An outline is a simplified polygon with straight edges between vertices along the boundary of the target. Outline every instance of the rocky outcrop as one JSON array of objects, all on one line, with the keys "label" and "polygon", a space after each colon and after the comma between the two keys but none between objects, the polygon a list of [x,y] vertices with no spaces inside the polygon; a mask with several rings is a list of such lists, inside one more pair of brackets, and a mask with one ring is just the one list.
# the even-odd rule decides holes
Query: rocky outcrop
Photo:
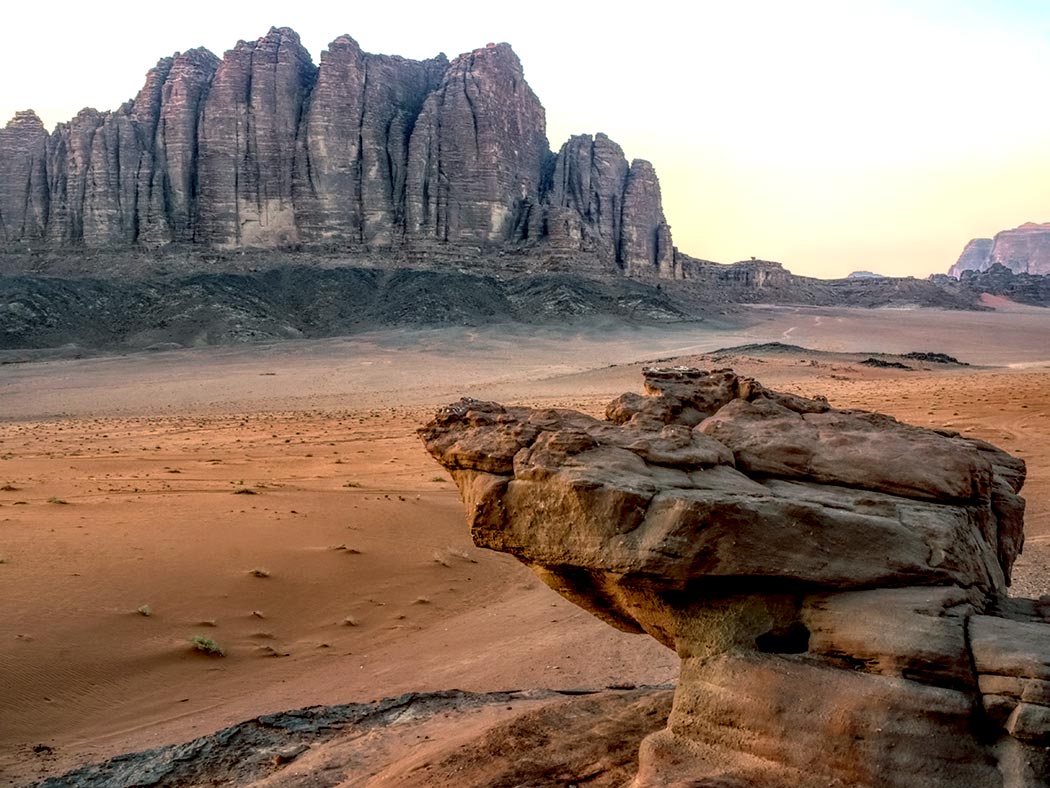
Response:
[{"label": "rocky outcrop", "polygon": [[482,246],[525,240],[538,225],[541,196],[540,190],[549,149],[545,133],[545,112],[524,79],[520,62],[509,46],[502,43],[459,56],[449,65],[438,88],[426,99],[409,144],[406,234],[428,240],[474,243]]},{"label": "rocky outcrop", "polygon": [[1016,228],[998,233],[994,239],[980,238],[969,241],[956,263],[949,270],[949,275],[960,279],[964,271],[985,271],[995,264],[1000,264],[1014,272],[1041,275],[1050,274],[1050,224],[1026,223]]},{"label": "rocky outcrop", "polygon": [[279,246],[299,242],[292,191],[296,141],[306,99],[317,71],[295,32],[287,29],[272,29],[268,35],[255,42],[239,42],[233,50],[227,52],[215,73],[200,116],[198,177],[199,183],[197,240],[213,245]]},{"label": "rocky outcrop", "polygon": [[137,786],[222,785],[232,788],[264,788],[268,786],[379,785],[406,788],[480,788],[585,784],[599,788],[621,787],[636,769],[638,745],[642,737],[657,729],[669,710],[671,692],[664,687],[619,690],[527,691],[472,693],[457,690],[408,694],[379,701],[309,708],[260,716],[188,742],[119,756],[32,784],[34,788],[133,788]]},{"label": "rocky outcrop", "polygon": [[595,251],[604,259],[611,260],[628,275],[643,278],[683,278],[681,264],[676,265],[676,254],[662,209],[659,183],[652,165],[645,160],[635,160],[629,166],[621,148],[603,134],[573,136],[561,149],[556,157],[552,185],[547,199],[546,232],[553,246],[561,248]]},{"label": "rocky outcrop", "polygon": [[604,421],[573,411],[516,409],[467,399],[443,409],[420,433],[429,451],[448,469],[460,489],[476,544],[516,555],[558,592],[619,629],[649,634],[680,654],[682,670],[668,726],[643,741],[635,787],[672,785],[779,786],[1043,786],[1050,777],[1050,659],[1050,605],[1006,598],[1012,564],[1023,544],[1025,463],[982,441],[947,432],[916,428],[878,414],[833,409],[827,401],[774,392],[732,370],[646,369],[646,395],[626,394],[610,403]]},{"label": "rocky outcrop", "polygon": [[869,271],[861,270],[854,271],[847,275],[846,279],[878,279],[885,278],[884,275]]},{"label": "rocky outcrop", "polygon": [[520,62],[508,44],[491,44],[448,61],[444,55],[423,61],[365,53],[349,35],[334,39],[316,67],[294,31],[277,27],[255,42],[241,41],[220,60],[202,48],[160,60],[136,98],[112,113],[87,109],[49,135],[32,113],[20,113],[0,135],[0,243],[17,250],[46,241],[52,249],[153,247],[173,243],[218,247],[291,248],[301,246],[451,256],[510,251],[557,263],[581,253],[597,260],[597,270],[646,278],[682,276],[662,207],[659,183],[652,165],[639,159],[629,164],[621,149],[604,135],[573,137],[556,157],[548,148],[543,107],[527,83]]},{"label": "rocky outcrop", "polygon": [[959,279],[959,285],[977,295],[984,293],[1004,296],[1016,302],[1039,306],[1050,306],[1050,274],[1040,274],[1016,273],[998,262],[981,271],[967,270],[962,272]]},{"label": "rocky outcrop", "polygon": [[388,246],[400,237],[404,219],[410,137],[425,100],[436,87],[448,64],[444,56],[423,62],[365,53],[350,36],[339,36],[323,54],[298,142],[296,189],[297,224],[303,237],[312,242]]},{"label": "rocky outcrop", "polygon": [[654,169],[648,161],[636,159],[632,162],[626,179],[623,200],[621,259],[628,275],[652,276],[656,275],[666,278],[676,278],[674,266],[674,250],[670,240],[670,229],[665,220],[661,204],[659,183]]},{"label": "rocky outcrop", "polygon": [[977,238],[969,240],[957,261],[949,270],[949,275],[958,278],[963,271],[970,270],[980,271],[988,267],[994,243],[992,238]]},{"label": "rocky outcrop", "polygon": [[18,113],[0,132],[0,218],[0,239],[6,241],[23,240],[30,244],[44,238],[46,233],[49,203],[46,163],[47,132],[37,115],[30,110]]},{"label": "rocky outcrop", "polygon": [[648,284],[621,278],[598,281],[548,274],[477,276],[455,271],[405,269],[387,272],[371,268],[299,266],[265,270],[199,272],[147,280],[123,278],[0,277],[0,352],[61,347],[75,353],[90,349],[137,349],[224,344],[349,335],[391,326],[483,326],[513,321],[528,325],[558,325],[597,320],[641,324],[686,321],[685,311],[665,292]]}]

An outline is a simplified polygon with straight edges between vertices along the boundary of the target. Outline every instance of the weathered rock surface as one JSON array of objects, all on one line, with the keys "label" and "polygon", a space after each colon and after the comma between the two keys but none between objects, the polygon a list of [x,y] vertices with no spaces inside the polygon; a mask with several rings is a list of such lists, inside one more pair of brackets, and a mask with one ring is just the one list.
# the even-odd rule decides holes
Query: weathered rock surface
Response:
[{"label": "weathered rock surface", "polygon": [[620,630],[647,633],[677,651],[683,663],[668,727],[643,741],[635,788],[672,785],[767,786],[1046,786],[1050,778],[1050,603],[1007,599],[1010,569],[1023,544],[1023,462],[982,441],[906,425],[879,414],[833,409],[826,401],[776,393],[729,370],[646,369],[645,395],[625,394],[610,404],[605,421],[565,410],[533,410],[465,400],[443,409],[420,433],[428,449],[450,472],[461,491],[476,544],[516,555],[554,589]]},{"label": "weathered rock surface", "polygon": [[977,271],[987,269],[994,244],[994,240],[990,238],[976,238],[970,240],[965,246],[957,261],[949,270],[948,275],[960,278],[962,271],[973,270]]},{"label": "weathered rock surface", "polygon": [[960,286],[976,294],[987,293],[1004,296],[1016,302],[1038,306],[1050,306],[1050,273],[1045,274],[1017,273],[999,263],[995,263],[983,270],[965,270],[960,275]]},{"label": "weathered rock surface", "polygon": [[0,239],[7,241],[23,239],[29,243],[43,239],[46,233],[49,203],[46,163],[47,132],[37,115],[30,110],[18,113],[0,132],[0,193]]},{"label": "weathered rock surface", "polygon": [[545,112],[524,79],[520,62],[507,43],[479,49],[454,59],[445,72],[438,88],[427,98],[415,124],[409,147],[406,233],[427,240],[473,243],[481,246],[525,240],[539,216],[542,182],[549,149],[545,133]]},{"label": "weathered rock surface", "polygon": [[607,788],[622,786],[637,768],[637,752],[641,739],[661,726],[670,708],[671,691],[664,687],[621,690],[559,692],[546,690],[481,693],[456,691],[413,693],[380,701],[308,708],[262,716],[182,744],[127,754],[33,784],[39,788],[114,788],[223,785],[244,788],[342,786],[398,786],[402,788],[493,788],[497,786],[564,786],[578,783]]},{"label": "weathered rock surface", "polygon": [[1016,228],[998,233],[994,239],[980,238],[969,241],[957,261],[949,270],[950,275],[960,279],[964,271],[984,271],[999,263],[1014,272],[1041,275],[1050,274],[1050,224],[1026,223]]},{"label": "weathered rock surface", "polygon": [[305,103],[317,73],[309,55],[292,30],[275,28],[256,42],[242,42],[226,53],[213,78],[199,118],[198,223],[195,239],[211,245],[279,246],[298,242],[292,188],[297,137]]},{"label": "weathered rock surface", "polygon": [[296,194],[297,224],[303,237],[313,242],[389,246],[400,239],[404,219],[410,137],[427,96],[435,89],[449,63],[443,56],[423,62],[365,53],[354,39],[344,35],[334,40],[323,54],[298,139],[296,170]]},{"label": "weathered rock surface", "polygon": [[19,113],[0,136],[0,243],[17,250],[45,241],[54,249],[81,247],[108,249],[190,243],[208,247],[292,248],[301,245],[352,250],[399,250],[422,255],[450,249],[548,252],[552,265],[585,251],[599,271],[651,278],[683,275],[662,209],[659,183],[652,165],[638,159],[629,165],[621,149],[603,135],[573,137],[556,157],[548,147],[543,107],[527,83],[520,62],[508,44],[491,44],[448,61],[443,55],[423,61],[365,53],[349,35],[335,38],[316,66],[293,30],[275,27],[255,42],[241,41],[220,60],[202,48],[160,60],[136,98],[112,113],[87,109],[49,135],[32,112]]}]

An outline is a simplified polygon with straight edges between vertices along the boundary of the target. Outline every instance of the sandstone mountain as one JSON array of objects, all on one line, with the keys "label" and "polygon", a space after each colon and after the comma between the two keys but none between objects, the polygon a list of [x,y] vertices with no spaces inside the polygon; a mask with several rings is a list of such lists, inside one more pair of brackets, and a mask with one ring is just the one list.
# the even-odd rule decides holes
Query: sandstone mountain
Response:
[{"label": "sandstone mountain", "polygon": [[659,182],[650,162],[626,159],[621,148],[602,134],[574,136],[554,155],[546,138],[544,109],[525,80],[521,64],[508,44],[491,44],[448,61],[444,55],[423,61],[365,53],[349,35],[335,38],[316,66],[293,30],[275,28],[255,42],[240,42],[221,59],[197,48],[159,61],[136,97],[114,111],[84,110],[49,134],[33,111],[20,112],[0,132],[0,247],[14,250],[147,247],[181,243],[215,247],[295,248],[303,245],[353,251],[408,250],[425,253],[451,249],[511,250],[540,249],[551,255],[584,255],[602,272],[666,278],[682,275],[662,209]]},{"label": "sandstone mountain", "polygon": [[1014,272],[1038,275],[1050,274],[1050,224],[1026,223],[1016,228],[998,233],[994,239],[980,238],[968,242],[958,260],[949,270],[949,276],[961,278],[963,271],[985,271],[999,263]]},{"label": "sandstone mountain", "polygon": [[913,427],[876,413],[835,410],[825,401],[776,392],[730,371],[675,368],[645,370],[645,396],[627,392],[608,405],[605,421],[570,410],[531,409],[465,399],[443,409],[420,432],[428,451],[450,472],[461,492],[475,544],[517,556],[558,593],[620,630],[647,633],[679,654],[681,673],[667,727],[643,739],[633,788],[664,786],[869,787],[1045,786],[1050,776],[1050,607],[1047,602],[1007,598],[1012,566],[1023,545],[1025,463],[987,443],[952,432]]}]

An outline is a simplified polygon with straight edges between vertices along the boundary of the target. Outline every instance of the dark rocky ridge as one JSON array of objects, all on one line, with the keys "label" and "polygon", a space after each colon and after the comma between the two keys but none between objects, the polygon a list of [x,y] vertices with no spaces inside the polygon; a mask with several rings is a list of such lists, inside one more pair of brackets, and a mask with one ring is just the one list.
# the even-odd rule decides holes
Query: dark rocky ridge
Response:
[{"label": "dark rocky ridge", "polygon": [[526,82],[520,62],[508,44],[488,45],[448,61],[443,54],[426,62],[365,53],[350,36],[335,39],[316,67],[294,31],[276,27],[257,42],[240,42],[221,59],[200,48],[160,60],[136,97],[113,112],[86,109],[48,134],[33,111],[20,112],[0,133],[0,245],[10,250],[151,247],[183,242],[211,248],[312,246],[356,251],[409,250],[422,255],[454,249],[506,250],[548,248],[555,255],[591,253],[604,273],[650,278],[683,275],[662,209],[659,184],[652,165],[641,159],[628,163],[621,149],[603,135],[573,137],[555,156],[546,139],[544,109]]},{"label": "dark rocky ridge", "polygon": [[108,278],[0,277],[0,351],[58,348],[72,345],[79,349],[158,349],[348,335],[390,326],[481,325],[514,322],[526,324],[565,323],[609,319],[635,323],[688,320],[681,303],[654,287],[622,278],[600,282],[556,273],[501,277],[432,270],[348,268],[321,268],[301,265],[245,272],[201,271],[172,277],[124,280]]},{"label": "dark rocky ridge", "polygon": [[961,272],[957,281],[954,277],[943,275],[935,275],[931,277],[931,282],[936,285],[962,292],[968,292],[978,296],[983,293],[1005,297],[1015,302],[1036,306],[1050,306],[1050,274],[1037,274],[1022,272],[1016,272],[998,262],[982,270],[967,269]]},{"label": "dark rocky ridge", "polygon": [[[610,320],[621,323],[660,323],[719,318],[739,302],[872,307],[919,304],[954,309],[975,308],[976,295],[954,281],[943,285],[911,279],[821,281],[793,275],[777,264],[756,261],[729,265],[696,262],[691,280],[637,281],[627,277],[586,277],[572,271],[581,261],[550,257],[537,262],[530,254],[462,258],[443,257],[402,267],[387,258],[353,258],[308,253],[286,254],[268,251],[182,255],[170,250],[121,255],[89,250],[73,259],[69,254],[0,256],[0,348],[6,360],[28,358],[41,349],[69,347],[70,352],[209,345],[347,335],[389,326],[482,325],[502,323],[547,324]],[[100,271],[93,277],[76,273],[83,269]]]},{"label": "dark rocky ridge", "polygon": [[[123,755],[32,784],[38,788],[128,788],[146,786],[226,785],[244,788],[277,784],[302,788],[340,784],[398,785],[402,788],[463,788],[467,786],[562,786],[576,783],[609,787],[622,785],[636,769],[639,740],[659,727],[670,708],[671,691],[666,687],[619,690],[542,690],[472,693],[457,690],[409,694],[380,701],[308,708],[258,717],[189,742]],[[399,741],[400,730],[429,731],[443,744],[425,763],[407,773],[398,767],[399,756],[409,756],[432,736],[418,733],[412,746]],[[485,710],[496,719],[473,740],[464,742],[448,736],[451,727],[468,725],[479,710]]]}]

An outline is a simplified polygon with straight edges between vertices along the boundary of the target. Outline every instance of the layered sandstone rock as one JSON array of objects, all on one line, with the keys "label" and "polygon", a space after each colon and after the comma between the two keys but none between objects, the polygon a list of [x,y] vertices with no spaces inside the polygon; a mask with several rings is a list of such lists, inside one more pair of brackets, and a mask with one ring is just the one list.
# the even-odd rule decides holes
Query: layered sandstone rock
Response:
[{"label": "layered sandstone rock", "polygon": [[682,278],[681,266],[676,266],[674,248],[662,208],[659,183],[652,165],[643,159],[628,163],[622,149],[603,134],[573,136],[561,149],[556,157],[552,185],[546,199],[546,233],[554,247],[595,251],[604,259],[613,261],[628,275],[639,277]]},{"label": "layered sandstone rock", "polygon": [[675,278],[674,263],[674,250],[671,244],[670,229],[665,220],[661,203],[659,182],[654,169],[650,162],[636,158],[631,164],[624,191],[623,204],[621,259],[629,275],[658,276],[665,278]]},{"label": "layered sandstone rock", "polygon": [[[138,242],[148,244],[162,244],[170,242],[191,243],[195,238],[197,214],[199,173],[199,154],[198,141],[199,119],[215,73],[220,61],[209,51],[198,48],[175,56],[166,74],[158,98],[148,89],[151,81],[135,103],[136,113],[151,121],[153,146],[146,177],[140,178],[140,220]],[[142,102],[143,94],[150,96],[148,102]]]},{"label": "layered sandstone rock", "polygon": [[423,61],[365,53],[349,35],[334,40],[316,68],[294,30],[275,28],[255,42],[240,42],[220,60],[201,48],[160,60],[136,98],[114,112],[86,110],[48,135],[32,113],[20,113],[0,135],[0,243],[25,246],[45,239],[53,248],[154,246],[175,242],[208,246],[278,248],[303,244],[359,250],[407,250],[414,253],[546,252],[561,261],[582,253],[598,259],[598,268],[646,278],[681,276],[652,164],[638,159],[629,165],[621,149],[603,135],[573,137],[556,157],[548,148],[543,107],[525,80],[521,63],[508,44],[491,44],[448,61],[444,55]]},{"label": "layered sandstone rock", "polygon": [[958,260],[949,270],[948,274],[960,279],[963,272],[969,270],[982,272],[999,263],[1014,272],[1041,275],[1050,274],[1050,224],[1026,223],[1016,228],[998,233],[994,239],[980,238],[968,242]]},{"label": "layered sandstone rock", "polygon": [[215,74],[200,116],[199,145],[199,223],[196,235],[203,242],[216,245],[278,246],[299,241],[292,195],[295,150],[300,118],[317,70],[293,30],[272,28],[268,35],[255,42],[242,42],[226,53]]},{"label": "layered sandstone rock", "polygon": [[0,239],[5,241],[24,240],[31,242],[42,239],[46,232],[49,203],[46,163],[47,132],[37,115],[30,110],[18,113],[0,132],[0,220]]},{"label": "layered sandstone rock", "polygon": [[308,241],[377,245],[390,245],[400,237],[404,222],[404,201],[408,172],[408,150],[411,133],[427,96],[433,91],[448,64],[444,56],[423,62],[364,53],[354,39],[343,35],[331,43],[322,58],[300,134],[296,202],[299,228]]},{"label": "layered sandstone rock", "polygon": [[679,652],[682,674],[667,728],[644,740],[635,786],[1042,786],[1050,777],[1050,606],[1006,598],[1011,567],[1022,546],[1024,463],[981,440],[904,425],[884,415],[833,409],[827,402],[774,392],[730,370],[647,369],[645,395],[626,394],[609,404],[605,421],[565,410],[533,410],[467,400],[445,408],[420,433],[428,449],[450,472],[461,491],[476,544],[514,554],[558,592],[619,629],[647,633]]},{"label": "layered sandstone rock", "polygon": [[528,238],[530,226],[537,226],[542,176],[549,149],[545,133],[545,112],[524,78],[520,62],[508,44],[499,44],[459,56],[449,65],[438,88],[427,98],[415,126],[409,148],[408,182],[406,202],[407,234],[425,239],[483,244],[499,244]]}]

